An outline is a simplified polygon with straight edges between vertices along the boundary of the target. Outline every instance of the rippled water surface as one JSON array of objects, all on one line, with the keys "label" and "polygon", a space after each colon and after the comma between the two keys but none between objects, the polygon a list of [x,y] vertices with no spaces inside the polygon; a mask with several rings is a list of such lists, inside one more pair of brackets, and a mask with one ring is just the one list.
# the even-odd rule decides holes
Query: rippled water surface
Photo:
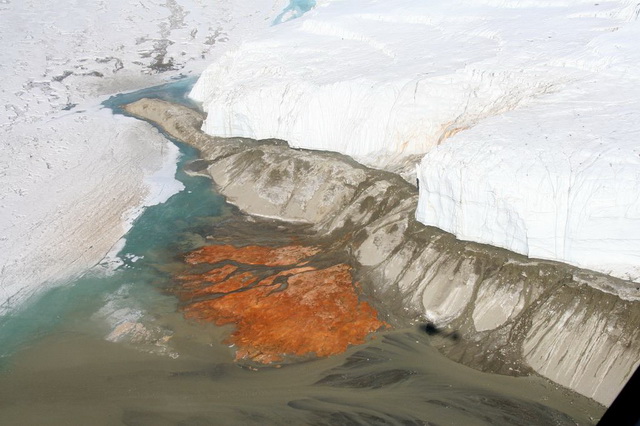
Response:
[{"label": "rippled water surface", "polygon": [[[430,345],[430,336],[415,328],[379,332],[367,343],[338,356],[289,364],[276,368],[237,364],[233,360],[233,349],[222,343],[230,329],[185,320],[168,290],[173,284],[172,275],[180,263],[180,255],[212,240],[229,244],[237,240],[276,244],[294,237],[297,229],[282,230],[281,224],[242,217],[213,192],[207,178],[189,176],[180,170],[177,175],[187,188],[162,205],[148,208],[127,236],[127,242],[119,256],[122,263],[114,274],[91,273],[74,283],[51,290],[10,317],[0,319],[0,424],[98,425],[103,424],[149,425],[243,425],[247,424],[398,425],[552,425],[593,424],[602,413],[602,406],[536,378],[515,378],[484,374],[447,360]],[[110,108],[147,95],[181,102],[192,81],[181,82],[114,98],[107,103]],[[182,145],[182,164],[196,158],[196,151]]]}]

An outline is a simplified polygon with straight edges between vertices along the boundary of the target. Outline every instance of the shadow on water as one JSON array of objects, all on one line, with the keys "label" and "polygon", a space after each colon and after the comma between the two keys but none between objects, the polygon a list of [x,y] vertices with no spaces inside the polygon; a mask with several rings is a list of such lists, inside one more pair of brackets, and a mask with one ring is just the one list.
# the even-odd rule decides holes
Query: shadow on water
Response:
[{"label": "shadow on water", "polygon": [[[181,168],[198,155],[193,149],[180,145],[182,154],[177,177],[186,188],[161,205],[147,208],[126,236],[126,242],[119,256],[122,264],[109,275],[89,273],[75,283],[50,290],[22,310],[0,321],[0,424],[241,425],[301,424],[320,425],[555,425],[592,424],[602,408],[588,399],[565,391],[542,379],[495,376],[475,371],[444,358],[429,343],[435,337],[459,340],[459,334],[428,323],[409,329],[377,333],[367,344],[351,348],[344,354],[287,365],[280,368],[266,367],[255,370],[233,363],[232,349],[222,343],[230,329],[185,321],[176,308],[176,300],[161,291],[171,285],[178,255],[205,244],[207,236],[214,234],[222,241],[233,242],[239,235],[262,242],[287,238],[281,224],[273,221],[255,222],[252,228],[245,219],[231,214],[222,197],[212,192],[209,179],[187,175]],[[130,94],[118,95],[104,103],[111,108],[147,96],[183,101],[192,82],[187,80]]]}]

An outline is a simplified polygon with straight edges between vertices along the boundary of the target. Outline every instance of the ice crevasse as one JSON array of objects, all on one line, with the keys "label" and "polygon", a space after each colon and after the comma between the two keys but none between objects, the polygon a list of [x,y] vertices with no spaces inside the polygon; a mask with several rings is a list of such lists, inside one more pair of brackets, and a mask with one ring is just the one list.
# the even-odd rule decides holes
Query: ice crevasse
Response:
[{"label": "ice crevasse", "polygon": [[410,0],[345,2],[334,0],[319,0],[315,8],[299,18],[270,28],[260,37],[223,56],[204,72],[191,94],[209,113],[202,129],[213,135],[285,139],[294,147],[343,152],[368,165],[385,168],[423,155],[417,169],[420,195],[416,218],[466,239],[503,247],[533,257],[557,260],[640,282],[640,68],[640,54],[636,47],[640,36],[639,5],[630,1],[523,1],[473,0],[444,2]]}]

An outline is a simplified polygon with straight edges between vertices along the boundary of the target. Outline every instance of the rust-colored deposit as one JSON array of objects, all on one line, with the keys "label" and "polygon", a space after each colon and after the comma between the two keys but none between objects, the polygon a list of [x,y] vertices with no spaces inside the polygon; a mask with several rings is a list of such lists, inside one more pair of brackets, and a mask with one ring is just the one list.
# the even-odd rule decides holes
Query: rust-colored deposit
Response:
[{"label": "rust-colored deposit", "polygon": [[219,325],[234,324],[236,328],[227,342],[237,345],[236,360],[247,359],[262,363],[281,361],[285,355],[302,356],[313,354],[321,357],[344,352],[349,345],[363,343],[367,335],[387,325],[378,319],[376,311],[367,303],[358,299],[358,284],[353,281],[350,265],[342,264],[320,267],[312,266],[310,259],[320,251],[317,247],[294,245],[276,248],[260,246],[235,247],[230,245],[211,245],[187,254],[186,262],[192,265],[211,264],[212,269],[204,273],[182,275],[178,277],[182,285],[178,291],[186,317],[203,321],[210,321]]}]

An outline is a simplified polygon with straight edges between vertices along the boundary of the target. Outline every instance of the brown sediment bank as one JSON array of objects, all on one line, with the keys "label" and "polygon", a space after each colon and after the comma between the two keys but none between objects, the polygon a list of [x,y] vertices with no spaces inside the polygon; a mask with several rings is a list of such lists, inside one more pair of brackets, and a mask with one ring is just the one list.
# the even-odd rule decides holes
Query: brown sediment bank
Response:
[{"label": "brown sediment bank", "polygon": [[383,321],[399,326],[426,320],[458,330],[462,339],[455,344],[443,339],[439,343],[440,350],[452,359],[485,371],[515,375],[536,373],[605,404],[610,403],[638,363],[640,356],[640,295],[623,281],[555,262],[533,260],[504,250],[457,240],[451,235],[419,223],[414,218],[417,190],[397,175],[367,168],[340,154],[290,149],[283,141],[213,138],[201,132],[202,115],[196,111],[157,100],[141,100],[126,107],[130,113],[157,123],[172,136],[200,149],[202,160],[193,165],[192,172],[210,176],[221,194],[246,213],[309,224],[318,239],[324,241],[328,248],[346,253],[356,267],[354,274]]}]

